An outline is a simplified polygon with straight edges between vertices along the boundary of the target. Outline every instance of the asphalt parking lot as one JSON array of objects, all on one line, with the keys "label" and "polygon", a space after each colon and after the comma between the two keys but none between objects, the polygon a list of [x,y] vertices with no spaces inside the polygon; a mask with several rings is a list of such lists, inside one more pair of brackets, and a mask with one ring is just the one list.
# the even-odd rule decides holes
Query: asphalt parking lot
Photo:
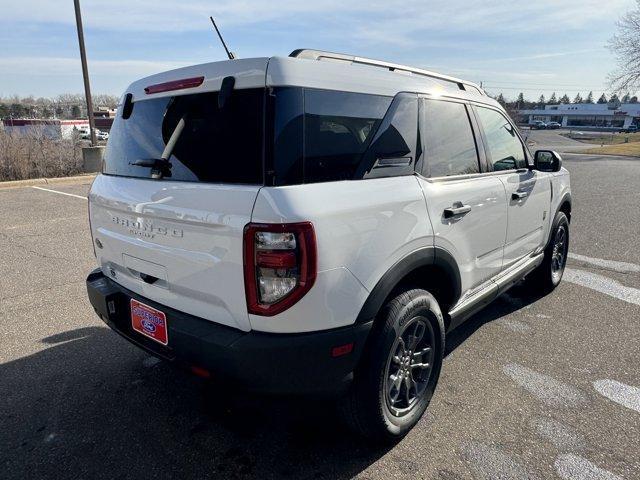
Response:
[{"label": "asphalt parking lot", "polygon": [[156,361],[113,333],[95,315],[86,298],[85,276],[95,265],[88,229],[86,197],[89,183],[72,185],[0,190],[0,478],[247,478],[380,479],[399,478],[452,479],[542,478],[630,480],[640,478],[640,166],[640,159],[565,155],[565,166],[571,171],[574,202],[569,265],[560,288],[544,298],[535,298],[521,287],[516,287],[451,335],[439,385],[427,415],[404,440],[392,448],[371,448],[342,428],[329,403],[309,400],[234,396],[222,385],[210,384]]}]

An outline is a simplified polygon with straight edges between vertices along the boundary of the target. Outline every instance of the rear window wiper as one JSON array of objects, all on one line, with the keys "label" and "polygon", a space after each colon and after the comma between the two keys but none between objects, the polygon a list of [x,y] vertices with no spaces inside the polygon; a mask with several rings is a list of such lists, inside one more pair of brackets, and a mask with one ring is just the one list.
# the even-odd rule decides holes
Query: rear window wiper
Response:
[{"label": "rear window wiper", "polygon": [[165,147],[160,158],[154,159],[141,159],[134,162],[130,162],[131,165],[151,168],[151,176],[155,179],[160,179],[164,177],[170,177],[172,165],[169,159],[176,145],[185,126],[187,114],[184,114],[178,122]]},{"label": "rear window wiper", "polygon": [[164,158],[150,158],[148,159],[141,159],[134,162],[129,162],[130,165],[151,168],[151,174],[152,178],[156,179],[160,179],[164,177],[171,177],[171,173],[172,163]]}]

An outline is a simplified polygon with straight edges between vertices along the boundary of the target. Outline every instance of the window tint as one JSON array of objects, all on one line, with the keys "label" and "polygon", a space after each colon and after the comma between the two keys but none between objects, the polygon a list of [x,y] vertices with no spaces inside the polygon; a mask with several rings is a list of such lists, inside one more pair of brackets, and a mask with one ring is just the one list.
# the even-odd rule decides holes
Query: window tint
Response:
[{"label": "window tint", "polygon": [[413,164],[416,154],[418,124],[418,100],[416,94],[400,93],[393,100],[382,121],[356,174],[356,178],[409,174],[413,174]]},{"label": "window tint", "polygon": [[263,182],[262,163],[263,139],[264,89],[235,90],[221,109],[218,105],[218,93],[214,92],[138,101],[134,102],[131,116],[124,120],[119,112],[112,128],[105,156],[104,174],[148,178],[152,175],[149,167],[131,165],[135,161],[157,159],[161,157],[164,148],[180,119],[185,117],[185,126],[169,159],[172,165],[171,176],[164,176],[166,180],[259,184]]},{"label": "window tint", "polygon": [[466,106],[459,103],[423,99],[421,111],[421,133],[424,143],[424,164],[422,170],[424,176],[433,177],[468,174],[479,173],[479,166],[476,145]]},{"label": "window tint", "polygon": [[287,185],[303,183],[304,179],[303,174],[304,90],[300,88],[276,88],[269,98],[272,107],[267,115],[267,122],[273,117],[273,153],[266,155],[268,166],[271,162],[272,167],[267,167],[267,185]]},{"label": "window tint", "polygon": [[382,176],[412,174],[417,140],[417,95],[403,93],[392,97],[337,91],[286,87],[273,89],[268,97],[267,124],[273,143],[266,143],[266,180],[268,185],[284,185],[358,179]]},{"label": "window tint", "polygon": [[495,171],[512,169],[525,168],[527,164],[523,146],[512,124],[500,113],[494,110],[479,107],[477,110],[484,133],[488,150],[488,160]]},{"label": "window tint", "polygon": [[304,181],[308,183],[317,182],[353,179],[365,153],[391,102],[391,98],[380,96],[334,91],[304,89]]}]

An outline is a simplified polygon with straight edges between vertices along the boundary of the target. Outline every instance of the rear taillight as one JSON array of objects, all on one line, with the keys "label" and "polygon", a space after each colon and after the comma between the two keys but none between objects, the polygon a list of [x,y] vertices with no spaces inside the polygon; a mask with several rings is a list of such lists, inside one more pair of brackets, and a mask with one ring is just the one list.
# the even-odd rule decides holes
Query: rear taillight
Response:
[{"label": "rear taillight", "polygon": [[248,224],[244,231],[244,271],[246,298],[249,313],[266,316],[272,316],[285,310],[297,302],[312,286],[316,278],[317,262],[315,233],[311,222],[284,224]]}]

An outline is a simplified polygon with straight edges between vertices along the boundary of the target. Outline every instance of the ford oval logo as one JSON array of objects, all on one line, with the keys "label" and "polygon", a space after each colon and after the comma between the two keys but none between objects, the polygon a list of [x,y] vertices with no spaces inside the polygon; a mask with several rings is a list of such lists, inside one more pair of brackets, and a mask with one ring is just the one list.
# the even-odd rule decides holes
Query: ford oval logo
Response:
[{"label": "ford oval logo", "polygon": [[141,320],[141,324],[144,330],[150,333],[154,333],[156,330],[156,326],[152,319],[148,318],[144,318]]}]

